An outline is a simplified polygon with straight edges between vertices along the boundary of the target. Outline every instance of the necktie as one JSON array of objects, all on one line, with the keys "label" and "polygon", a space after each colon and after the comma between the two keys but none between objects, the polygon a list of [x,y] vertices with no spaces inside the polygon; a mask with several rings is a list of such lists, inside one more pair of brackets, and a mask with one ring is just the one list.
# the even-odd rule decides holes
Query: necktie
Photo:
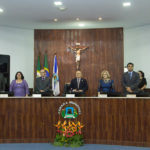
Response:
[{"label": "necktie", "polygon": [[132,76],[132,72],[129,72],[130,78],[131,80]]},{"label": "necktie", "polygon": [[80,81],[79,77],[78,79],[77,77],[77,82],[78,88],[79,90]]}]

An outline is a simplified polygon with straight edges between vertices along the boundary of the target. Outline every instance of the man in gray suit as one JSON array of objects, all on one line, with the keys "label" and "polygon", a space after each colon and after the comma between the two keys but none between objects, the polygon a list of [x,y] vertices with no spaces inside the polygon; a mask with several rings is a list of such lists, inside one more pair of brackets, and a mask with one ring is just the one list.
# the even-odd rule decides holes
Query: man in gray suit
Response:
[{"label": "man in gray suit", "polygon": [[137,72],[133,71],[134,64],[132,63],[128,63],[127,66],[128,71],[123,74],[123,89],[124,87],[123,91],[124,89],[124,94],[135,93],[135,94],[138,93],[138,86],[140,79],[139,81],[139,76]]},{"label": "man in gray suit", "polygon": [[0,92],[4,92],[5,90],[5,79],[2,73],[0,73]]},{"label": "man in gray suit", "polygon": [[48,77],[46,77],[46,73],[44,69],[41,69],[40,71],[41,77],[37,78],[36,78],[35,93],[42,94],[44,96],[48,96],[52,95],[52,83],[50,78]]}]

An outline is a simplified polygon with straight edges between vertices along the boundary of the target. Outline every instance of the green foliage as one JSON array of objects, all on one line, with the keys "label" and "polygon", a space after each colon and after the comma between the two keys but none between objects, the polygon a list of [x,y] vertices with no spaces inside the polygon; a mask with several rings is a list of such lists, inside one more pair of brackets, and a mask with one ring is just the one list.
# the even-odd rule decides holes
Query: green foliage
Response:
[{"label": "green foliage", "polygon": [[65,114],[65,110],[62,110],[61,114],[64,119]]},{"label": "green foliage", "polygon": [[75,119],[78,115],[77,110],[75,108],[74,113]]},{"label": "green foliage", "polygon": [[71,137],[67,137],[59,134],[57,134],[55,139],[54,142],[54,146],[63,146],[70,147],[68,146],[73,147],[79,147],[83,145],[84,144],[83,137],[82,135],[77,135],[77,134]]},{"label": "green foliage", "polygon": [[54,142],[54,146],[63,146],[63,143],[59,142]]}]

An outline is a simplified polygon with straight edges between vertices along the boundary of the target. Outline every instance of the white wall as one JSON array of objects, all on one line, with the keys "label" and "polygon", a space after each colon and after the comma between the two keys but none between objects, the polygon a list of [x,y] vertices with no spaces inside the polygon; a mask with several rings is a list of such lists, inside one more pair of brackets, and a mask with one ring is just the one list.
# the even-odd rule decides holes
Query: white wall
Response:
[{"label": "white wall", "polygon": [[124,62],[125,66],[128,62],[133,62],[135,66],[134,69],[135,71],[142,70],[145,74],[148,84],[148,86],[146,87],[150,88],[150,25],[146,25],[148,26],[143,26],[135,28],[128,29],[124,29]]},{"label": "white wall", "polygon": [[[30,30],[15,28],[0,27],[0,54],[6,54],[11,56],[10,65],[10,80],[13,80],[16,72],[18,71],[22,71],[28,83],[30,88],[33,88],[33,84],[34,60],[34,30]],[[125,65],[129,62],[133,62],[135,65],[135,71],[142,70],[144,71],[148,82],[148,86],[150,89],[150,66],[149,68],[150,60],[150,25],[146,26],[144,26],[136,28],[126,29],[124,29],[124,65]]]},{"label": "white wall", "polygon": [[3,54],[10,55],[10,80],[11,82],[14,78],[17,71],[21,71],[24,75],[26,81],[27,81],[30,88],[33,88],[33,81],[34,73],[33,75],[34,69],[34,35],[33,30],[20,29],[16,28],[9,28],[0,26],[0,54]]}]

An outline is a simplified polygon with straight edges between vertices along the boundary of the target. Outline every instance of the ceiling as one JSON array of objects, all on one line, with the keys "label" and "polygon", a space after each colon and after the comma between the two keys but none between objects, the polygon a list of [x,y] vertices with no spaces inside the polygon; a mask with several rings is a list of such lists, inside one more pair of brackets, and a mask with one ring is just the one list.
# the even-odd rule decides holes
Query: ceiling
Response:
[{"label": "ceiling", "polygon": [[[67,9],[62,11],[57,8],[54,4],[54,0],[0,0],[0,8],[4,8],[4,12],[0,16],[0,26],[4,26],[21,28],[32,29],[67,29],[90,28],[97,28],[118,27],[131,28],[150,24],[150,0],[128,0],[131,2],[131,6],[126,8],[122,6],[122,2],[127,1],[127,0],[61,0]],[[85,23],[84,27],[78,27],[79,22]],[[98,21],[98,17],[102,17],[103,19],[102,21]],[[58,18],[58,21],[56,22],[53,21],[54,18]],[[80,21],[76,21],[77,16],[80,20]]]}]

